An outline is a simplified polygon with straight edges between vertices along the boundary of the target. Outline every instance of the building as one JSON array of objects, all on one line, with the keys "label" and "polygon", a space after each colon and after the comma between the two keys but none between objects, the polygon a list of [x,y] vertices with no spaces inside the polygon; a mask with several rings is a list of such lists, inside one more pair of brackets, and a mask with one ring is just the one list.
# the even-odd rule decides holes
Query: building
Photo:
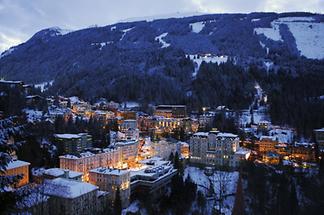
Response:
[{"label": "building", "polygon": [[79,153],[83,151],[88,148],[92,147],[92,136],[87,134],[88,133],[81,133],[77,134],[54,134],[55,143],[56,143],[60,154],[72,154]]},{"label": "building", "polygon": [[270,136],[261,136],[259,141],[256,142],[256,144],[258,151],[262,154],[269,152],[275,152],[276,150],[276,146],[278,143],[275,138],[276,137]]},{"label": "building", "polygon": [[180,150],[178,150],[177,143],[175,140],[171,139],[160,139],[162,140],[158,141],[152,143],[153,153],[154,156],[159,157],[165,160],[168,160],[171,154],[172,152],[174,156],[176,152],[178,152],[180,157]]},{"label": "building", "polygon": [[294,160],[304,162],[314,162],[316,161],[315,152],[315,144],[313,143],[295,143],[291,148],[291,153],[290,157]]},{"label": "building", "polygon": [[129,130],[129,129],[133,130],[137,129],[137,121],[133,119],[126,119],[128,120],[124,120],[120,123],[122,124],[119,124],[118,129],[119,127],[119,131],[123,132]]},{"label": "building", "polygon": [[146,196],[148,195],[152,198],[159,197],[166,193],[169,185],[173,176],[177,173],[177,170],[173,168],[171,161],[166,161],[161,158],[157,157],[152,158],[140,161],[142,167],[138,170],[132,170],[130,174],[131,178],[131,191],[132,195],[142,195]]},{"label": "building", "polygon": [[239,144],[239,140],[238,136],[230,133],[220,133],[216,131],[209,132],[199,132],[194,134],[190,140],[190,162],[195,163],[206,165],[213,166],[238,167],[241,161],[249,158],[250,151],[240,147]]},{"label": "building", "polygon": [[18,188],[25,185],[29,183],[29,167],[30,163],[23,161],[19,160],[15,160],[10,162],[9,162],[6,168],[6,169],[5,173],[1,174],[0,172],[0,175],[11,176],[13,176],[22,175],[22,179],[21,179],[15,184],[14,185],[15,188]]},{"label": "building", "polygon": [[57,215],[58,214],[78,215],[83,214],[94,214],[100,211],[100,208],[104,208],[104,205],[99,205],[97,204],[105,202],[100,200],[104,195],[100,192],[98,187],[88,183],[80,182],[72,180],[60,178],[58,178],[51,180],[46,180],[44,186],[45,184],[44,194],[50,197],[49,202],[49,214]]},{"label": "building", "polygon": [[122,149],[118,148],[108,148],[106,149],[102,149],[94,150],[91,152],[80,153],[78,156],[74,155],[64,155],[59,157],[60,161],[60,168],[83,173],[82,181],[88,181],[89,179],[88,174],[90,170],[100,167],[122,167]]},{"label": "building", "polygon": [[138,153],[139,149],[138,148],[138,141],[136,140],[132,140],[130,141],[122,141],[115,143],[115,147],[121,149],[122,153],[122,158],[123,162],[125,162],[129,164],[136,161],[136,160]]},{"label": "building", "polygon": [[316,143],[318,144],[318,147],[320,152],[324,152],[324,128],[320,128],[322,129],[316,129],[314,130]]},{"label": "building", "polygon": [[120,191],[120,196],[123,208],[128,207],[130,200],[130,171],[126,170],[115,169],[102,167],[100,167],[89,171],[89,182],[97,186],[102,190],[107,191],[109,194],[109,199],[112,204],[114,204],[117,189],[121,190]]},{"label": "building", "polygon": [[159,116],[161,116],[167,118],[184,118],[187,116],[187,112],[186,107],[185,105],[159,105],[155,107],[154,115]]},{"label": "building", "polygon": [[178,147],[180,147],[180,153],[182,158],[189,158],[190,151],[189,148],[189,144],[185,142],[178,142]]},{"label": "building", "polygon": [[194,134],[193,135],[190,139],[190,161],[193,163],[205,164],[206,162],[206,155],[208,143],[209,140],[208,139],[209,133],[207,132],[198,132]]}]

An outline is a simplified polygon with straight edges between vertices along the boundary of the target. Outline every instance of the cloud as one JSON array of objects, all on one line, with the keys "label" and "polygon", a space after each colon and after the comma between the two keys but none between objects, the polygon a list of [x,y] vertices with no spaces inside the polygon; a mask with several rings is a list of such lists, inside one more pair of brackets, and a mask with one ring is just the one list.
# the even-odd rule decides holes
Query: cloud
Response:
[{"label": "cloud", "polygon": [[114,23],[118,21],[134,17],[147,17],[157,15],[194,12],[211,13],[226,13],[243,12],[266,11],[282,12],[285,11],[307,11],[324,13],[324,7],[323,0],[117,0],[54,0],[0,0],[0,31],[1,35],[0,42],[0,52],[15,44],[26,40],[39,30],[50,27],[58,26],[64,29],[78,29],[87,27],[96,24],[100,26]]}]

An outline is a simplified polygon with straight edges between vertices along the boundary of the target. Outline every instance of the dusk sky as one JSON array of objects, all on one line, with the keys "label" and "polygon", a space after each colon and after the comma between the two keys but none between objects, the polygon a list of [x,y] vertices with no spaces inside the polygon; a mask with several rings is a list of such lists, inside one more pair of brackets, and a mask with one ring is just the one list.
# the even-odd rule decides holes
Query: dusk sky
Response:
[{"label": "dusk sky", "polygon": [[226,13],[249,12],[260,11],[275,12],[302,11],[324,13],[324,0],[120,0],[116,1],[110,0],[0,0],[0,52],[13,46],[25,41],[38,31],[45,28],[57,26],[63,29],[69,29],[74,30],[87,27],[95,24],[101,26],[136,17],[147,17],[166,14],[187,13]]}]

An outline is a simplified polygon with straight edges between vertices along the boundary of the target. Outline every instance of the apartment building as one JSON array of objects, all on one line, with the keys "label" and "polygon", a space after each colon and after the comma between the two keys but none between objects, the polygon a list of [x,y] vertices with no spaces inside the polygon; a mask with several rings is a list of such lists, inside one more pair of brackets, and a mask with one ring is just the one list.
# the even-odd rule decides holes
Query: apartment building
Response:
[{"label": "apartment building", "polygon": [[119,188],[121,201],[124,208],[128,206],[130,201],[130,171],[126,170],[115,169],[102,167],[100,167],[89,171],[89,182],[97,186],[102,190],[107,191],[109,194],[109,199],[112,204],[114,204],[117,188],[118,190]]}]

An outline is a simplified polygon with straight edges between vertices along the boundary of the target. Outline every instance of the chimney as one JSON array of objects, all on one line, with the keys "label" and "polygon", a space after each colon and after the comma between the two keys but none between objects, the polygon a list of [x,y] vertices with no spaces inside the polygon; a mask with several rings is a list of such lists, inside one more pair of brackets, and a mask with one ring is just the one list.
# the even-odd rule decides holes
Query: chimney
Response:
[{"label": "chimney", "polygon": [[69,170],[64,170],[64,175],[62,176],[66,179],[69,179]]}]

